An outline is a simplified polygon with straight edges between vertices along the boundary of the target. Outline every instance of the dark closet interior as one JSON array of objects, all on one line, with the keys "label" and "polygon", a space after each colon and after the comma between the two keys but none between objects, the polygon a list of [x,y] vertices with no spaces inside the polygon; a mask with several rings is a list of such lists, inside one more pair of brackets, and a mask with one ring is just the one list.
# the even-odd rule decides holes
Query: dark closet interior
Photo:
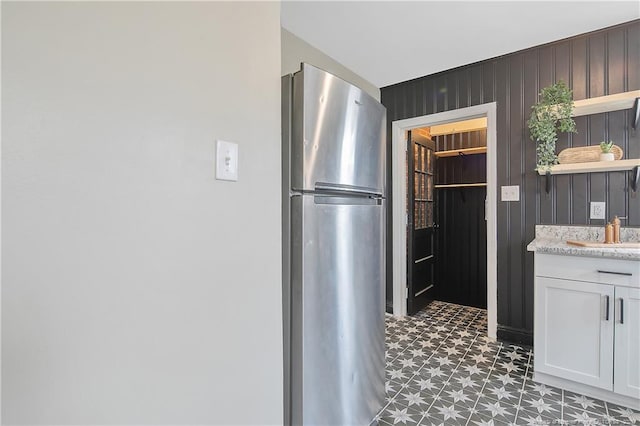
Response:
[{"label": "dark closet interior", "polygon": [[433,299],[482,308],[487,308],[487,283],[486,279],[487,267],[485,206],[486,194],[486,129],[432,136],[436,148],[435,181],[436,215],[436,245],[437,259],[435,263],[435,289]]},{"label": "dark closet interior", "polygon": [[487,135],[485,118],[411,130],[407,134],[407,307],[407,312],[414,315],[432,300],[437,300],[487,309],[487,241],[485,211],[486,201],[486,167]]}]

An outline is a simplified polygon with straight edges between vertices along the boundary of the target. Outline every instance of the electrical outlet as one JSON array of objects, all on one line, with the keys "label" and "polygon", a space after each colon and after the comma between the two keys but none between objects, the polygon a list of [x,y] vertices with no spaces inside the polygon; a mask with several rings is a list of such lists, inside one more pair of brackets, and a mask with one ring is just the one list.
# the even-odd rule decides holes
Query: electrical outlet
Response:
[{"label": "electrical outlet", "polygon": [[605,215],[606,203],[604,202],[591,202],[590,205],[590,219],[605,219]]}]

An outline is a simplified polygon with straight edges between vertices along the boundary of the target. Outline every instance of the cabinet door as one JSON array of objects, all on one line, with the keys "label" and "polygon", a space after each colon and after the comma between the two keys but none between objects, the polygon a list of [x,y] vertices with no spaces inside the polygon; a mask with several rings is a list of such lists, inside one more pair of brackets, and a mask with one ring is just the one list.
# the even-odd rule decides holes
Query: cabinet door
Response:
[{"label": "cabinet door", "polygon": [[615,355],[614,372],[614,392],[640,399],[640,290],[621,287],[615,287],[616,302],[615,329],[615,342],[614,351]]},{"label": "cabinet door", "polygon": [[613,356],[614,286],[585,282],[536,277],[535,298],[535,310],[534,367],[535,371],[556,376],[608,390],[613,390]]}]

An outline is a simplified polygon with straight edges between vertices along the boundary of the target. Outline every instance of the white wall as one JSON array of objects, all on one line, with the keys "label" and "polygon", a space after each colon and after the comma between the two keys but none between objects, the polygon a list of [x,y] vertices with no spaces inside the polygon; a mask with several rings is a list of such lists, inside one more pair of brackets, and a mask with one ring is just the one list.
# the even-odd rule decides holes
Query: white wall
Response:
[{"label": "white wall", "polygon": [[[278,3],[2,3],[2,15],[2,215],[2,386],[3,424],[276,424],[282,421],[280,162],[280,28]],[[239,182],[233,183],[214,180],[214,149],[216,137],[240,143]]]},{"label": "white wall", "polygon": [[301,62],[305,62],[330,72],[339,77],[359,87],[378,100],[380,99],[380,90],[374,85],[350,70],[310,44],[283,28],[281,33],[282,47],[282,75],[299,71]]}]

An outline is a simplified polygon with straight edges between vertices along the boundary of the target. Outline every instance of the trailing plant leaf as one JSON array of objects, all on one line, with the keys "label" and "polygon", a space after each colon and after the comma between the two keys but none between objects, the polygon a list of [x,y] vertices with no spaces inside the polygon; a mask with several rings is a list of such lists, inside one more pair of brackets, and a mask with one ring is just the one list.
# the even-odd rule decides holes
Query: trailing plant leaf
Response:
[{"label": "trailing plant leaf", "polygon": [[532,106],[532,110],[528,125],[530,131],[531,139],[537,143],[536,151],[537,155],[537,169],[548,170],[549,167],[558,163],[558,159],[555,152],[555,148],[558,137],[558,132],[576,132],[576,127],[575,122],[572,118],[573,108],[572,91],[562,80],[558,82],[542,89],[539,95],[540,99],[538,103]]}]

